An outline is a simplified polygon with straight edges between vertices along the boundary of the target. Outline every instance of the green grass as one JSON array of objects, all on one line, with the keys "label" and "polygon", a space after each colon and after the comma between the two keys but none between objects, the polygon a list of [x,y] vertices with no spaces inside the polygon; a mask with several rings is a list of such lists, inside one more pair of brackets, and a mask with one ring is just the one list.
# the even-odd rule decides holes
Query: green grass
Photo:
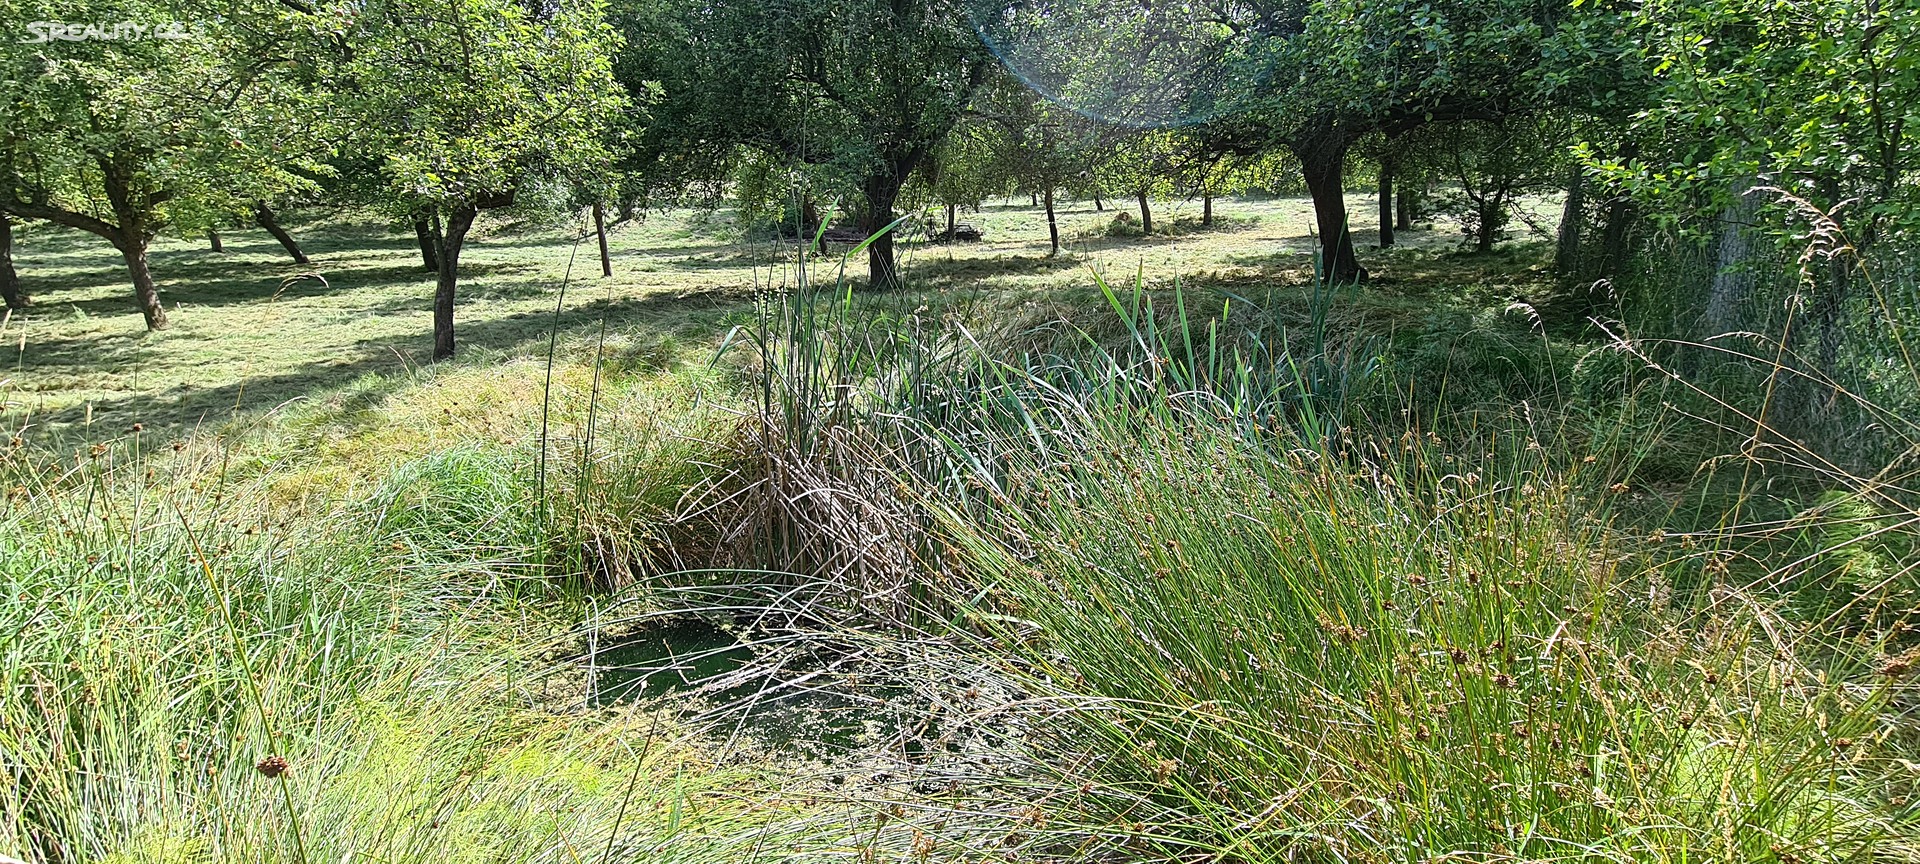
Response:
[{"label": "green grass", "polygon": [[[348,212],[292,226],[314,263],[297,267],[263,231],[230,231],[219,255],[197,239],[162,238],[153,246],[152,267],[175,322],[172,330],[144,332],[116,252],[87,234],[36,224],[17,231],[15,261],[36,308],[13,316],[2,329],[7,415],[37,434],[81,428],[88,439],[118,435],[135,424],[174,431],[210,426],[346,384],[367,373],[395,377],[425,364],[430,351],[431,274],[421,269],[411,234]],[[673,210],[613,230],[614,277],[600,278],[592,238],[574,247],[572,231],[483,220],[464,256],[456,335],[472,362],[538,354],[553,325],[558,291],[571,263],[571,285],[557,324],[568,333],[592,335],[603,318],[629,338],[697,341],[715,337],[749,310],[751,292],[791,253],[766,242],[740,242],[725,210],[713,217]],[[1044,216],[1025,205],[992,204],[967,218],[987,231],[983,243],[905,246],[916,289],[946,294],[960,289],[1033,296],[1086,284],[1089,268],[1127,276],[1142,266],[1157,283],[1180,277],[1242,286],[1290,278],[1310,267],[1309,211],[1303,198],[1218,202],[1222,213],[1242,221],[1218,231],[1142,241],[1085,237],[1069,243],[1066,258],[1047,260]],[[1064,231],[1083,236],[1106,218],[1084,202],[1061,206]],[[1445,230],[1411,235],[1410,246],[1438,248],[1453,240]],[[281,278],[301,272],[321,273],[330,287],[309,280],[280,291]],[[1161,203],[1168,219],[1198,208],[1197,202]]]},{"label": "green grass", "polygon": [[1762,598],[1726,586],[1675,596],[1684,563],[1649,564],[1587,517],[1584,472],[1557,473],[1514,441],[1466,475],[1448,473],[1426,441],[1360,466],[1250,446],[1227,435],[1116,430],[1086,457],[1038,467],[1013,485],[1030,504],[1000,524],[958,529],[988,588],[975,613],[1068,712],[1042,749],[1061,797],[1054,828],[1156,859],[1202,854],[1246,861],[1318,860],[1425,861],[1466,850],[1527,860],[1712,861],[1897,859],[1917,853],[1909,833],[1864,781],[1890,766],[1870,744],[1892,734],[1894,683],[1873,670],[1878,645],[1825,655]]},{"label": "green grass", "polygon": [[[1026,769],[1007,784],[928,803],[932,814],[998,812],[1002,822],[972,839],[1039,855],[1168,861],[1699,860],[1910,860],[1915,854],[1910,687],[1913,611],[1882,586],[1849,597],[1873,607],[1864,625],[1796,614],[1771,579],[1796,568],[1795,556],[1739,542],[1745,513],[1724,511],[1717,526],[1663,543],[1658,512],[1674,503],[1637,490],[1676,418],[1641,415],[1672,395],[1656,377],[1598,399],[1550,400],[1551,364],[1517,371],[1533,392],[1474,390],[1400,405],[1451,410],[1431,416],[1391,411],[1417,383],[1387,370],[1381,395],[1359,391],[1374,351],[1432,370],[1433,330],[1407,355],[1353,337],[1368,328],[1311,314],[1301,330],[1238,328],[1194,296],[1156,307],[1140,286],[1105,293],[1118,340],[1066,322],[1046,352],[1023,354],[831,295],[782,307],[790,350],[776,354],[771,418],[785,500],[883,497],[861,485],[872,474],[908,479],[926,510],[873,508],[878,530],[797,506],[782,511],[789,537],[868,550],[866,558],[817,569],[859,587],[867,603],[910,595],[932,619],[955,622],[1008,696],[974,716],[1011,727],[1002,757]],[[1873,573],[1911,572],[1910,529],[1876,512]],[[1514,362],[1506,350],[1480,344],[1456,352]]]},{"label": "green grass", "polygon": [[[669,713],[625,709],[581,715],[569,666],[553,667],[552,652],[570,649],[580,596],[580,528],[552,530],[535,502],[529,448],[468,433],[463,424],[528,424],[534,418],[489,413],[476,370],[396,389],[380,408],[346,412],[309,407],[243,444],[196,437],[176,450],[135,435],[61,465],[18,447],[0,465],[12,490],[0,542],[1,619],[8,631],[0,723],[12,783],[0,799],[0,848],[36,861],[560,861],[599,857],[618,827],[614,859],[725,860],[809,812],[741,804],[741,791],[781,782],[772,771],[714,767],[715,752]],[[640,409],[650,401],[682,398],[688,381],[664,379],[603,394],[602,409],[617,413],[623,486],[585,490],[564,462],[553,473],[557,499],[592,506],[609,517],[645,512],[649,495],[672,501],[685,458],[672,436],[699,433],[700,410],[664,416]],[[556,426],[575,423],[582,369],[561,369]],[[492,374],[496,397],[540,380],[530,374],[509,383]],[[269,778],[255,764],[276,755],[292,768]],[[482,400],[457,416],[437,396]]]},{"label": "green grass", "polygon": [[[1545,292],[1537,245],[1459,257],[1444,230],[1370,261],[1379,284],[1335,293],[1312,286],[1300,200],[1222,201],[1227,227],[1142,240],[1104,237],[1105,214],[1070,210],[1071,260],[1048,261],[1037,210],[999,205],[971,218],[987,241],[912,249],[911,291],[846,296],[832,256],[813,262],[814,293],[765,291],[798,283],[773,245],[735,242],[713,220],[669,213],[616,233],[616,277],[602,280],[585,244],[546,360],[570,237],[494,224],[469,252],[459,361],[425,365],[427,284],[407,236],[340,217],[298,229],[333,288],[304,283],[274,299],[285,266],[264,238],[229,237],[225,257],[170,241],[155,256],[177,328],[143,336],[108,255],[70,234],[24,231],[17,259],[40,305],[9,322],[8,422],[23,438],[0,455],[0,749],[14,785],[0,793],[0,852],[53,862],[966,860],[1257,861],[1915,861],[1912,612],[1878,582],[1915,571],[1911,501],[1894,485],[1746,462],[1695,475],[1726,439],[1699,428],[1686,392],[1615,351],[1542,332],[1515,302]],[[777,657],[789,642],[811,658],[758,685],[817,688],[862,707],[867,736],[812,749],[748,741],[745,707],[676,694],[636,706],[593,707],[581,651],[630,636],[627,623],[695,606]],[[1711,484],[1741,472],[1739,492],[1827,501],[1793,524],[1748,527]],[[1827,582],[1817,603],[1793,586]]]}]

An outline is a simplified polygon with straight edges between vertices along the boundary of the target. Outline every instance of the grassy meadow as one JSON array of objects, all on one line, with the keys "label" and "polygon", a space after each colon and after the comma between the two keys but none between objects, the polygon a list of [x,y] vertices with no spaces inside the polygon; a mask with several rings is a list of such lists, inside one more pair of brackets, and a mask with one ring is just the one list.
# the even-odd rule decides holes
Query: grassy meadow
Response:
[{"label": "grassy meadow", "polygon": [[[40,308],[14,317],[7,327],[9,410],[49,430],[97,424],[108,436],[133,424],[178,429],[214,423],[340,386],[364,374],[402,375],[427,363],[433,274],[422,267],[414,239],[396,226],[351,213],[321,216],[295,233],[314,263],[296,266],[264,231],[227,231],[219,254],[200,239],[163,238],[155,244],[153,268],[171,307],[191,311],[170,331],[148,334],[135,324],[119,255],[87,235],[49,225],[20,230],[18,261]],[[457,334],[464,346],[492,356],[531,356],[553,329],[558,288],[572,270],[573,281],[557,323],[576,337],[608,320],[617,335],[700,341],[739,323],[755,289],[780,284],[792,245],[741,238],[724,209],[713,214],[673,210],[610,230],[614,277],[600,278],[593,238],[575,243],[585,225],[522,225],[505,216],[486,225],[464,257]],[[1159,202],[1157,218],[1182,233],[1148,239],[1106,236],[1116,209],[1096,213],[1090,201],[1063,205],[1060,216],[1066,255],[1048,259],[1044,214],[1023,204],[992,204],[961,217],[985,230],[983,242],[920,246],[908,252],[917,290],[1047,296],[1061,288],[1087,288],[1090,269],[1124,280],[1140,269],[1158,282],[1179,278],[1225,286],[1300,281],[1311,265],[1310,211],[1304,198],[1223,202],[1220,226],[1200,231],[1197,202]],[[1401,242],[1411,249],[1443,247],[1456,239],[1452,228],[1412,232]],[[1402,283],[1426,282],[1435,262],[1408,260]],[[312,271],[328,282],[306,281],[281,289],[282,278]]]},{"label": "grassy meadow", "polygon": [[263,232],[231,231],[221,254],[177,237],[156,243],[152,263],[175,326],[145,333],[112,249],[68,230],[21,229],[14,257],[36,305],[6,318],[1,522],[0,852],[34,862],[100,862],[1343,861],[1920,861],[1916,508],[1903,426],[1874,426],[1901,459],[1865,469],[1810,451],[1789,459],[1743,445],[1741,404],[1712,381],[1554,313],[1545,238],[1518,237],[1487,257],[1460,253],[1457,225],[1428,225],[1362,257],[1376,278],[1354,289],[1317,285],[1304,198],[1217,201],[1220,225],[1198,226],[1198,202],[1161,204],[1162,237],[1108,236],[1114,210],[1062,207],[1063,255],[1048,258],[1044,215],[1016,201],[965,214],[983,242],[905,246],[905,290],[850,292],[840,259],[741,231],[726,211],[656,213],[611,231],[612,278],[576,227],[485,221],[463,255],[457,360],[428,364],[431,280],[407,231],[346,211],[290,224],[314,263],[296,267]]}]

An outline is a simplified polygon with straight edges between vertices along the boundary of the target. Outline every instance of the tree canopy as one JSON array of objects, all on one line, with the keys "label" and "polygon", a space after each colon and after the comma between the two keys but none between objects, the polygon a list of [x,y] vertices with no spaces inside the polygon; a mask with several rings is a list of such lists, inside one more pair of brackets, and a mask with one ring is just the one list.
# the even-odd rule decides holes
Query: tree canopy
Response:
[{"label": "tree canopy", "polygon": [[[624,67],[629,88],[642,81],[659,92],[656,118],[640,151],[673,188],[721,176],[745,148],[798,164],[835,166],[860,191],[863,229],[875,233],[894,222],[895,204],[907,179],[943,141],[995,67],[956,0],[833,0],[811,4],[780,0],[669,0],[629,19],[628,50],[645,56]],[[892,237],[888,234],[869,246],[869,284],[883,288],[898,282]]]},{"label": "tree canopy", "polygon": [[630,105],[612,77],[612,60],[617,38],[596,0],[570,0],[532,8],[515,0],[374,0],[327,21],[337,39],[336,65],[320,70],[335,98],[331,104],[342,150],[379,155],[382,198],[400,214],[433,213],[438,276],[434,304],[435,358],[450,357],[455,351],[453,323],[459,260],[464,241],[479,211],[512,203],[517,189],[538,172],[584,181],[609,174],[612,155],[607,138],[611,120]]},{"label": "tree canopy", "polygon": [[8,39],[0,50],[0,211],[87,231],[105,239],[121,252],[149,329],[167,327],[166,309],[146,261],[152,238],[168,226],[205,227],[236,212],[248,212],[255,201],[309,184],[319,167],[312,137],[315,101],[292,72],[301,28],[296,14],[273,2],[204,3],[108,2],[57,5],[36,0],[0,1],[0,21],[79,20],[147,27],[117,31],[116,38]]}]

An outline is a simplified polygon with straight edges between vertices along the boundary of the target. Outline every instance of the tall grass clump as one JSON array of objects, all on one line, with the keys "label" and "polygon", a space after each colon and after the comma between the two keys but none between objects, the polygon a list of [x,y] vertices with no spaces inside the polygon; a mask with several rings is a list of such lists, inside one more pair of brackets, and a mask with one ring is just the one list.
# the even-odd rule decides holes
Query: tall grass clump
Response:
[{"label": "tall grass clump", "polygon": [[[721,354],[738,346],[749,357],[744,377],[755,401],[733,480],[740,489],[735,559],[766,570],[803,574],[816,584],[843,589],[826,618],[909,621],[938,599],[924,582],[942,568],[928,514],[910,492],[909,478],[965,494],[970,485],[999,483],[1008,459],[1039,452],[1071,451],[1094,414],[1132,413],[1148,421],[1168,412],[1239,421],[1248,432],[1286,425],[1317,441],[1340,429],[1379,365],[1368,338],[1342,338],[1328,326],[1335,292],[1313,291],[1309,315],[1296,338],[1281,319],[1245,300],[1226,297],[1204,313],[1178,287],[1158,302],[1141,278],[1116,287],[1095,275],[1101,311],[1084,328],[1069,320],[1010,325],[996,310],[949,302],[936,313],[914,299],[857,297],[845,280],[814,282],[802,259],[795,286],[763,295],[756,324],[730,334]],[[1294,337],[1312,347],[1298,356],[1286,349]]]},{"label": "tall grass clump", "polygon": [[1697,591],[1676,591],[1674,565],[1650,563],[1584,517],[1579,478],[1546,471],[1518,440],[1492,464],[1453,469],[1411,435],[1381,458],[1343,462],[1311,449],[1277,450],[1211,431],[1161,428],[1117,433],[1076,460],[1056,462],[1020,478],[1027,506],[955,519],[952,528],[983,585],[967,621],[1014,657],[1060,710],[1034,743],[1057,788],[1039,821],[1105,853],[1143,859],[1427,861],[1462,855],[1475,860],[1905,860],[1916,854],[1910,820],[1868,788],[1889,761],[1884,743],[1898,729],[1896,681],[1871,665],[1876,650],[1826,651],[1762,598],[1709,578]]},{"label": "tall grass clump", "polygon": [[1123,339],[1105,339],[1067,323],[1043,351],[1026,335],[936,327],[933,341],[848,314],[853,297],[836,298],[835,318],[788,343],[806,362],[762,368],[769,394],[804,394],[834,420],[814,428],[858,442],[813,464],[895,478],[913,497],[870,479],[887,517],[851,540],[888,536],[913,551],[955,641],[1001,661],[1012,690],[1034,696],[980,714],[1010,721],[1008,781],[989,798],[933,805],[935,815],[995,808],[1010,818],[992,842],[1040,855],[1138,860],[1910,860],[1916,857],[1908,740],[1910,639],[1900,625],[1850,632],[1792,615],[1783,598],[1741,575],[1728,531],[1655,534],[1663,503],[1632,476],[1654,453],[1634,432],[1677,422],[1641,404],[1636,381],[1663,386],[1657,371],[1622,377],[1626,408],[1559,415],[1555,404],[1478,402],[1456,423],[1440,410],[1381,412],[1410,382],[1381,379],[1385,340],[1329,331],[1320,311],[1303,338],[1225,307],[1201,319],[1176,291],[1169,311],[1138,283],[1129,291],[1100,285]]}]

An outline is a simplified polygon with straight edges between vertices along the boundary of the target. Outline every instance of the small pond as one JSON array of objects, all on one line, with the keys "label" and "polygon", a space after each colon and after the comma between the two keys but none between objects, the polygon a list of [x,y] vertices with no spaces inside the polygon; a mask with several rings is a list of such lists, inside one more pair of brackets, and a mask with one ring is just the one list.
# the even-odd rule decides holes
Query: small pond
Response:
[{"label": "small pond", "polygon": [[773,747],[822,757],[889,741],[912,754],[925,748],[916,735],[903,735],[910,717],[925,717],[926,706],[910,710],[907,688],[881,682],[884,674],[852,651],[839,651],[823,641],[760,636],[743,640],[738,632],[697,615],[659,617],[619,636],[602,636],[590,664],[591,705],[604,706],[679,696],[697,699],[698,708],[724,725]]}]

